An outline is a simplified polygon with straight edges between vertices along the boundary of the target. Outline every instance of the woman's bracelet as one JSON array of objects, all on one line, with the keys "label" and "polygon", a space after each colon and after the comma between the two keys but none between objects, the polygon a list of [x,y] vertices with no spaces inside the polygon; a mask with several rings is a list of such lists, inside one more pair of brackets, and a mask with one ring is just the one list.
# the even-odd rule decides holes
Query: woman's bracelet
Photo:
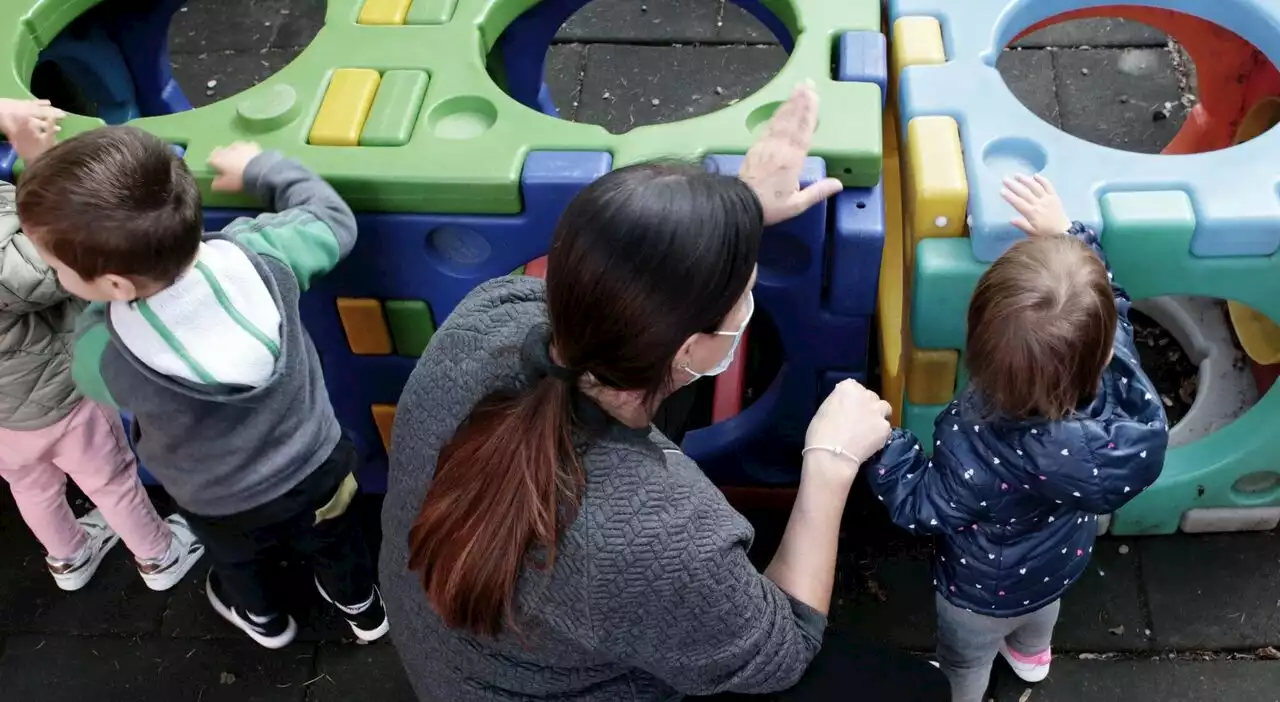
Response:
[{"label": "woman's bracelet", "polygon": [[813,445],[804,447],[801,452],[803,456],[812,451],[818,450],[832,453],[839,457],[847,458],[860,466],[862,462],[856,455],[845,450],[839,446]]}]

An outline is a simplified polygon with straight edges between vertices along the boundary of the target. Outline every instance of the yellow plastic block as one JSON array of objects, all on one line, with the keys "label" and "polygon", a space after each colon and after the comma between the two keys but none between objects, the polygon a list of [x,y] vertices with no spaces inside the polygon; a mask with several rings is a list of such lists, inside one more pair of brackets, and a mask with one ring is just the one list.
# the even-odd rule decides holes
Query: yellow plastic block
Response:
[{"label": "yellow plastic block", "polygon": [[412,0],[365,0],[364,4],[358,17],[357,23],[364,25],[404,25],[407,17]]},{"label": "yellow plastic block", "polygon": [[352,298],[338,298],[337,303],[340,319],[352,352],[357,355],[388,355],[392,353],[392,342],[380,302],[374,299]]},{"label": "yellow plastic block", "polygon": [[384,446],[384,450],[389,451],[391,443],[392,429],[396,413],[396,405],[376,404],[372,406],[372,414]]},{"label": "yellow plastic block", "polygon": [[[892,406],[891,424],[901,426],[904,397],[907,358],[904,353],[906,338],[908,332],[902,219],[900,170],[897,158],[889,156],[886,139],[886,153],[883,163],[883,187],[885,207],[885,236],[880,272],[877,302],[877,320],[880,335],[881,383],[881,396]],[[886,114],[885,135],[889,134],[894,122],[892,116]]]},{"label": "yellow plastic block", "polygon": [[892,69],[892,78],[896,79],[904,67],[920,65],[935,65],[945,63],[946,58],[940,22],[935,17],[913,16],[899,18],[894,22],[891,40],[892,53],[891,57]]},{"label": "yellow plastic block", "polygon": [[912,405],[947,405],[953,398],[955,392],[959,355],[955,350],[923,350],[912,348],[909,352],[909,364],[910,372],[907,377],[907,398]]},{"label": "yellow plastic block", "polygon": [[952,117],[925,116],[912,119],[908,125],[903,164],[906,185],[905,196],[910,225],[917,238],[949,236],[963,236],[966,226],[967,202],[969,194],[958,125]]},{"label": "yellow plastic block", "polygon": [[1229,315],[1243,349],[1252,360],[1261,365],[1269,365],[1280,363],[1280,328],[1266,316],[1250,307],[1234,301],[1228,301]]},{"label": "yellow plastic block", "polygon": [[335,70],[326,92],[319,111],[310,131],[309,144],[322,146],[357,146],[380,83],[380,73],[370,69],[348,69]]}]

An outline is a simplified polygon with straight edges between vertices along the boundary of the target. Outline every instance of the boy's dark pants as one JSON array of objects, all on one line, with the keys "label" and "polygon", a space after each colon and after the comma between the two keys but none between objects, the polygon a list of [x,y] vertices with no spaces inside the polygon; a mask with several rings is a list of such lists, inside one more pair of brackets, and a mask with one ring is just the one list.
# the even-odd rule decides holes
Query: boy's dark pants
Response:
[{"label": "boy's dark pants", "polygon": [[279,599],[270,592],[268,574],[279,558],[270,552],[278,547],[309,557],[315,574],[329,597],[339,604],[354,606],[367,601],[374,590],[375,568],[355,515],[348,508],[355,489],[354,472],[359,465],[355,447],[343,437],[328,458],[312,474],[282,496],[251,510],[222,517],[205,517],[179,509],[206,548],[206,556],[221,579],[222,595],[244,610],[257,615],[270,615],[284,612]]}]

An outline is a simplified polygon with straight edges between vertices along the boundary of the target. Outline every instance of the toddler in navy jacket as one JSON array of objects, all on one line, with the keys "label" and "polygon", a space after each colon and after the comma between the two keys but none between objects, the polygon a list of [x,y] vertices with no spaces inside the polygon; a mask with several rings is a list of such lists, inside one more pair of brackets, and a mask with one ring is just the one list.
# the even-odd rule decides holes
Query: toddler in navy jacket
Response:
[{"label": "toddler in navy jacket", "polygon": [[1114,512],[1153,483],[1160,474],[1167,445],[1167,420],[1158,394],[1140,366],[1127,313],[1131,300],[1113,279],[1095,233],[1067,219],[1052,185],[1039,177],[1007,180],[1004,195],[1021,215],[1014,223],[1030,235],[1001,256],[981,277],[969,308],[966,359],[972,379],[936,421],[932,461],[912,434],[899,430],[867,473],[875,492],[888,508],[895,523],[913,533],[937,537],[934,577],[939,620],[938,659],[951,681],[954,702],[977,702],[983,698],[996,654],[1002,654],[1021,678],[1034,683],[1048,675],[1051,637],[1061,596],[1086,569],[1098,529],[1098,516]]}]

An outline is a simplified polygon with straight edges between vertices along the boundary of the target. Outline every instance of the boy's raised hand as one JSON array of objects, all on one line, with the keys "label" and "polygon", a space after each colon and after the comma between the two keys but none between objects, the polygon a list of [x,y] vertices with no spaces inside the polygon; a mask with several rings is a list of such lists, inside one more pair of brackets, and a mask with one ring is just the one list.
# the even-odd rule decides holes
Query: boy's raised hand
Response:
[{"label": "boy's raised hand", "polygon": [[814,205],[840,192],[842,185],[836,178],[826,178],[801,191],[799,180],[818,121],[818,97],[811,82],[807,81],[797,86],[787,101],[776,110],[765,129],[763,136],[748,150],[738,176],[754,190],[762,206],[765,224],[770,225],[793,218]]},{"label": "boy's raised hand", "polygon": [[1031,176],[1019,175],[1014,178],[1006,178],[1003,182],[1002,196],[1020,215],[1011,222],[1028,235],[1058,235],[1067,233],[1072,226],[1060,199],[1052,185],[1047,179],[1039,175]]},{"label": "boy's raised hand", "polygon": [[228,146],[215,149],[209,159],[209,165],[215,170],[216,174],[211,186],[215,191],[238,192],[244,189],[244,172],[251,161],[263,152],[262,148],[257,143],[249,142],[236,142]]},{"label": "boy's raised hand", "polygon": [[56,143],[56,135],[60,128],[57,123],[66,116],[65,112],[52,106],[48,100],[28,100],[0,99],[0,130],[12,145],[20,158],[29,164],[50,148]]}]

